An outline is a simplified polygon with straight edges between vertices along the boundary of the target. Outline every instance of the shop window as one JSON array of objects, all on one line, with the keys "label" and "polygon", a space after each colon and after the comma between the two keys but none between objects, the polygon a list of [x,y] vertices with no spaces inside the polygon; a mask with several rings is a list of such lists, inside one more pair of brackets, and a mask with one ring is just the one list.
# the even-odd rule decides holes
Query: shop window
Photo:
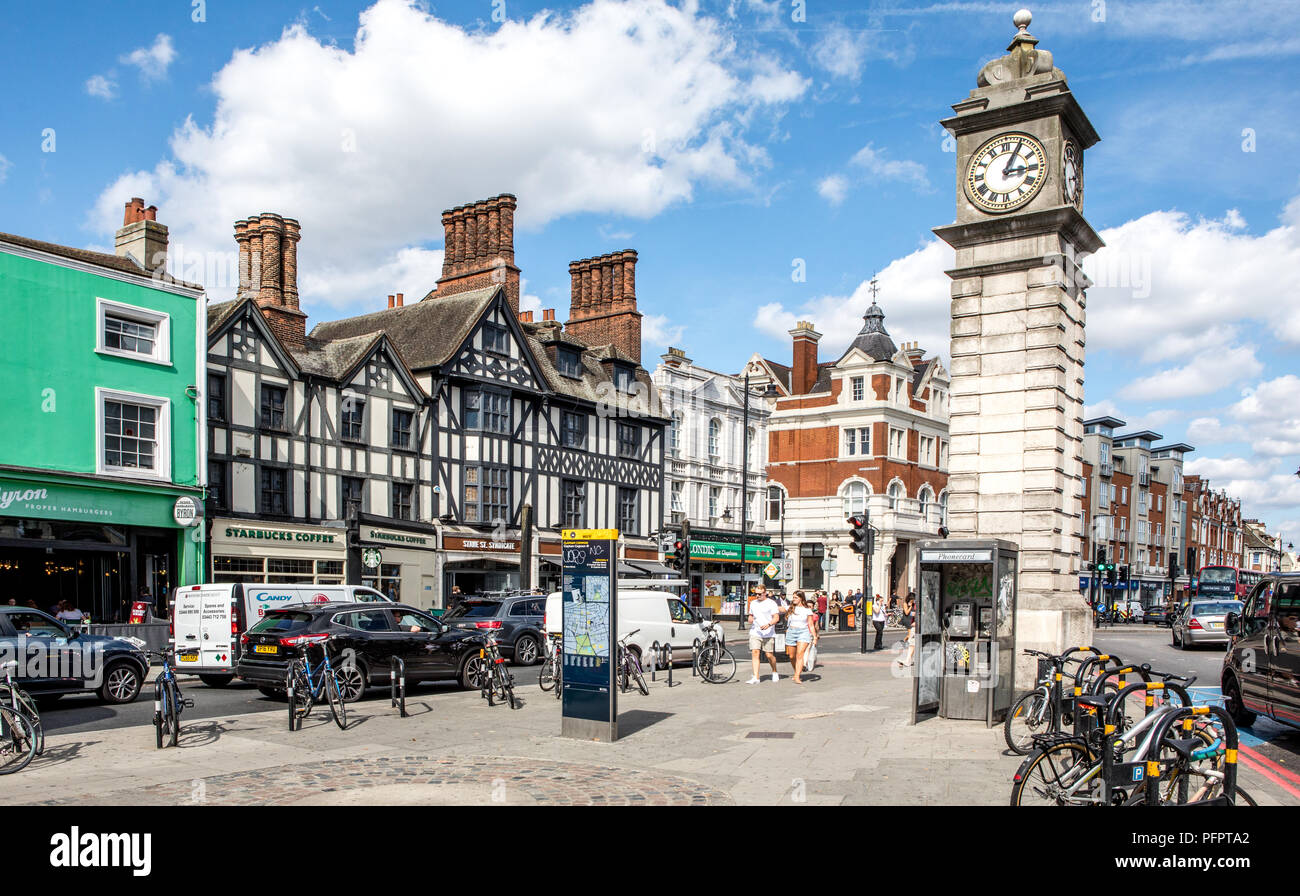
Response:
[{"label": "shop window", "polygon": [[341,412],[341,438],[348,441],[364,441],[364,422],[366,401],[355,396],[345,396],[342,401]]},{"label": "shop window", "polygon": [[169,316],[164,313],[98,298],[97,311],[99,323],[96,350],[101,353],[161,364],[170,364],[169,335]]},{"label": "shop window", "polygon": [[585,526],[585,484],[578,480],[564,479],[562,483],[562,510],[564,526],[570,528],[581,528]]},{"label": "shop window", "polygon": [[414,448],[413,437],[414,412],[395,408],[392,412],[392,428],[390,444],[392,448],[410,450]]},{"label": "shop window", "polygon": [[207,414],[209,423],[228,422],[227,397],[227,378],[225,374],[209,373],[207,377],[208,388],[207,403]]},{"label": "shop window", "polygon": [[261,428],[276,431],[285,431],[285,419],[287,392],[285,387],[263,384],[261,390],[260,422]]},{"label": "shop window", "polygon": [[399,564],[381,564],[377,574],[363,575],[362,584],[374,589],[396,601],[401,601],[401,568]]},{"label": "shop window", "polygon": [[365,482],[362,478],[350,477],[341,477],[341,506],[343,514],[347,517],[352,511],[360,512],[364,510],[364,492]]},{"label": "shop window", "polygon": [[[344,570],[344,566],[343,561],[332,561],[318,560],[316,563],[316,573],[319,581],[320,577],[325,576],[333,576],[342,577]],[[318,582],[324,584],[329,582]]]},{"label": "shop window", "polygon": [[392,502],[391,514],[394,519],[412,520],[413,484],[394,482],[391,487],[392,491]]},{"label": "shop window", "polygon": [[165,399],[97,389],[100,442],[99,469],[100,473],[115,473],[156,478],[170,478],[169,447],[169,405]]},{"label": "shop window", "polygon": [[620,531],[626,535],[639,535],[638,490],[634,488],[619,487],[618,492],[618,523]]},{"label": "shop window", "polygon": [[633,424],[618,423],[617,428],[618,451],[619,457],[635,459],[639,456],[641,440],[641,428]]},{"label": "shop window", "polygon": [[286,469],[265,466],[260,469],[260,512],[272,515],[284,516],[289,514],[288,475]]},{"label": "shop window", "polygon": [[565,411],[562,414],[561,427],[562,441],[563,447],[585,449],[587,436],[587,415],[580,413]]},{"label": "shop window", "polygon": [[267,582],[273,584],[313,583],[313,561],[304,559],[274,558],[267,558]]}]

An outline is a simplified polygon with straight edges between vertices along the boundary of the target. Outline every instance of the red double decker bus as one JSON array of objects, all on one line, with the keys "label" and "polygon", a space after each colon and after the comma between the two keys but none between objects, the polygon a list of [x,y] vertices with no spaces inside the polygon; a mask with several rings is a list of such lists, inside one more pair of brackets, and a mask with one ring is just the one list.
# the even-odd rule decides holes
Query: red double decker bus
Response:
[{"label": "red double decker bus", "polygon": [[1244,600],[1251,588],[1261,580],[1261,573],[1223,565],[1203,566],[1198,573],[1198,582],[1195,594],[1196,598],[1211,598]]}]

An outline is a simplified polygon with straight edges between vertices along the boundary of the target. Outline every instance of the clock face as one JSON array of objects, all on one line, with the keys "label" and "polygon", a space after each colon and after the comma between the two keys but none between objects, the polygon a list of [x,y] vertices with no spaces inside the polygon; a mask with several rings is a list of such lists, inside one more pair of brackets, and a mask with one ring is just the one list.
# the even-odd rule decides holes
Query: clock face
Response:
[{"label": "clock face", "polygon": [[997,136],[983,144],[971,158],[966,179],[968,195],[976,205],[990,212],[1003,212],[1016,209],[1029,202],[1039,191],[1047,178],[1047,157],[1042,144],[1032,136],[1022,133],[1008,133]]},{"label": "clock face", "polygon": [[1065,201],[1081,209],[1083,188],[1082,157],[1073,141],[1066,141],[1063,152],[1062,171],[1063,190]]}]

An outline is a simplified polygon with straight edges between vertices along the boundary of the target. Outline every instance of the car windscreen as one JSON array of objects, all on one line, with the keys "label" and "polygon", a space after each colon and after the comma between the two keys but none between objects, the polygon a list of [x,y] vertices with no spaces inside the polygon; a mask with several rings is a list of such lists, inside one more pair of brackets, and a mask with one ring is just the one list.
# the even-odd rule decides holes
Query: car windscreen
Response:
[{"label": "car windscreen", "polygon": [[1217,616],[1223,616],[1230,612],[1240,614],[1242,610],[1242,604],[1235,601],[1200,603],[1192,605],[1192,615]]},{"label": "car windscreen", "polygon": [[477,601],[462,603],[445,615],[444,619],[473,618],[489,618],[497,615],[501,604],[497,601]]},{"label": "car windscreen", "polygon": [[250,634],[286,634],[304,630],[309,626],[314,617],[313,614],[302,612],[284,611],[269,614],[250,629]]}]

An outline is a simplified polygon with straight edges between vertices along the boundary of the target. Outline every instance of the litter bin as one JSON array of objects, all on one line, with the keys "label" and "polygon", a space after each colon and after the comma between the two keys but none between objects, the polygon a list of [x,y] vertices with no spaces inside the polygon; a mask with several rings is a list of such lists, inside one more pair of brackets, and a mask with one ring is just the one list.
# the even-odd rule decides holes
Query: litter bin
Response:
[{"label": "litter bin", "polygon": [[1015,627],[1019,546],[1001,539],[928,541],[918,544],[921,587],[917,623],[919,663],[914,683],[913,723],[928,715],[959,719],[982,719],[990,726],[1002,720],[1011,706],[1016,648]]}]

